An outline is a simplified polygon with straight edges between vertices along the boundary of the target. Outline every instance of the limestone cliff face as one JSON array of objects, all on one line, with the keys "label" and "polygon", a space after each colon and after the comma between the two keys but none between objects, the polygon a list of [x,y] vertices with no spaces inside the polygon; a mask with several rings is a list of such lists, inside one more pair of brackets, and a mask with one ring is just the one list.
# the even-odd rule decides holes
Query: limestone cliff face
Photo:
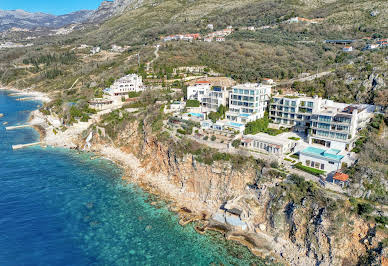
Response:
[{"label": "limestone cliff face", "polygon": [[140,6],[143,2],[143,0],[115,0],[113,1],[103,1],[97,10],[94,11],[91,15],[89,19],[89,22],[96,23],[102,22],[111,17],[114,16],[122,14],[127,8],[135,8]]},{"label": "limestone cliff face", "polygon": [[[271,255],[292,265],[354,265],[363,258],[378,263],[386,250],[379,243],[385,236],[377,232],[374,224],[369,224],[343,209],[336,207],[336,201],[344,201],[340,195],[328,195],[323,198],[318,198],[312,188],[306,188],[304,197],[295,196],[292,190],[295,186],[288,187],[287,181],[271,177],[267,170],[248,167],[235,169],[229,162],[217,162],[212,165],[208,165],[197,162],[192,155],[180,155],[167,145],[160,142],[151,134],[147,133],[148,129],[140,130],[137,124],[132,124],[120,133],[114,145],[121,147],[121,151],[133,155],[139,160],[139,164],[130,172],[130,178],[146,187],[171,199],[179,206],[189,209],[194,213],[211,215],[220,211],[220,206],[229,206],[242,210],[241,219],[248,225],[245,232],[239,232],[232,226],[227,226],[230,237],[243,234],[250,239],[250,243],[256,242],[253,248],[265,248],[270,251],[266,255]],[[98,137],[94,139],[95,145],[105,144],[106,138]],[[256,183],[257,187],[252,188],[246,185]]]}]

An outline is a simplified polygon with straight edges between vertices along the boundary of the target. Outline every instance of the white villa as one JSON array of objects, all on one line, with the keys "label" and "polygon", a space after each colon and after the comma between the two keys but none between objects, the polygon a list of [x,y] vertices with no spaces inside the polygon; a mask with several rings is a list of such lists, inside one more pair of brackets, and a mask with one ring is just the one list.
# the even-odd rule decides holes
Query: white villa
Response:
[{"label": "white villa", "polygon": [[202,103],[202,99],[206,96],[204,95],[211,90],[211,86],[210,82],[206,81],[198,81],[192,86],[188,86],[187,89],[187,99],[190,100],[197,100]]},{"label": "white villa", "polygon": [[223,88],[216,86],[205,92],[205,94],[202,98],[201,103],[204,112],[208,112],[212,111],[215,112],[219,109],[217,108],[222,105],[226,107],[227,105],[227,101],[229,94],[229,92]]},{"label": "white villa", "polygon": [[135,74],[130,74],[128,75],[123,77],[114,82],[110,89],[106,90],[111,96],[115,96],[126,95],[130,92],[137,92],[144,91],[144,87],[142,81],[142,77]]},{"label": "white villa", "polygon": [[264,114],[269,100],[271,95],[271,85],[264,85],[256,83],[247,83],[245,84],[237,85],[233,87],[230,93],[229,98],[229,110],[226,114],[226,118],[231,121],[244,124],[264,117]]}]

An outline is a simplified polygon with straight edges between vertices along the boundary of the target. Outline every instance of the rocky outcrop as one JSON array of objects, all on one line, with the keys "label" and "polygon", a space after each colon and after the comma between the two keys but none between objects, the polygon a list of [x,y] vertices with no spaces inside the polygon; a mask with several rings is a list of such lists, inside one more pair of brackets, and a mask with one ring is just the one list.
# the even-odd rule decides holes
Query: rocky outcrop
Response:
[{"label": "rocky outcrop", "polygon": [[127,8],[129,8],[133,9],[139,7],[143,2],[143,0],[117,0],[113,1],[103,1],[97,10],[94,11],[89,18],[88,22],[94,23],[98,23],[103,21],[113,16],[119,15],[123,13]]},{"label": "rocky outcrop", "polygon": [[[303,183],[303,187],[299,187],[290,180],[278,179],[264,175],[267,171],[260,171],[260,166],[247,164],[241,168],[236,168],[229,162],[219,162],[209,165],[198,162],[193,155],[179,152],[170,145],[159,142],[145,125],[141,130],[136,122],[122,130],[114,144],[121,149],[116,153],[122,153],[127,163],[127,178],[132,182],[136,182],[151,192],[159,194],[173,202],[176,210],[185,210],[184,223],[203,217],[207,220],[206,226],[196,229],[201,233],[207,230],[215,230],[223,233],[227,239],[237,240],[249,247],[254,254],[274,257],[278,260],[293,265],[354,265],[362,258],[370,253],[376,255],[377,260],[381,259],[382,248],[379,249],[380,241],[385,237],[381,232],[372,234],[370,228],[376,226],[365,222],[349,211],[349,204],[342,200],[339,206],[336,199],[331,198],[307,183]],[[97,150],[111,143],[96,132],[92,145]]]}]

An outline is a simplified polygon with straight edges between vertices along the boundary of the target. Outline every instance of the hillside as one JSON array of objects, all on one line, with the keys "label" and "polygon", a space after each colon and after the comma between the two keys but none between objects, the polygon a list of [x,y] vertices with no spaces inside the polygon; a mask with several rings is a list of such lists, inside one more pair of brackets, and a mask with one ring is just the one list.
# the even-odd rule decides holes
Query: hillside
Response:
[{"label": "hillside", "polygon": [[[53,100],[40,108],[41,116],[50,115],[61,123],[59,127],[47,122],[47,136],[53,139],[71,135],[79,120],[84,122],[83,132],[76,136],[78,148],[85,147],[85,138],[93,131],[93,148],[102,153],[110,146],[120,149],[115,155],[131,156],[142,174],[136,177],[138,183],[154,190],[160,190],[191,210],[199,206],[210,212],[216,211],[225,201],[245,209],[254,237],[264,233],[270,236],[270,243],[280,257],[292,265],[375,265],[386,253],[388,242],[386,212],[388,184],[387,166],[388,98],[388,48],[370,49],[364,48],[388,36],[388,1],[384,0],[224,0],[117,0],[103,2],[99,8],[88,15],[88,21],[66,34],[59,35],[35,32],[34,39],[22,32],[16,32],[8,39],[21,44],[30,43],[34,46],[0,49],[0,86],[32,89],[48,93]],[[358,153],[358,160],[352,167],[344,165],[342,170],[349,174],[350,185],[341,192],[326,189],[319,184],[286,172],[277,164],[248,156],[244,152],[228,153],[203,145],[195,123],[188,123],[174,132],[175,121],[170,121],[171,115],[163,109],[175,101],[180,101],[187,91],[187,75],[194,82],[199,76],[225,79],[236,83],[261,81],[265,78],[273,78],[277,84],[272,93],[291,91],[347,103],[363,103],[379,105],[381,112],[361,131],[352,152]],[[139,74],[150,90],[130,96],[128,103],[118,97],[121,108],[100,116],[88,104],[89,99],[103,96],[103,89],[110,87],[115,80],[129,73]],[[202,36],[229,28],[230,34],[220,41],[163,41],[161,37],[175,34],[198,33]],[[202,66],[203,72],[191,74],[181,72],[177,67]],[[351,40],[352,51],[343,51],[345,44],[325,41],[325,40]],[[187,201],[187,190],[192,197]]]}]

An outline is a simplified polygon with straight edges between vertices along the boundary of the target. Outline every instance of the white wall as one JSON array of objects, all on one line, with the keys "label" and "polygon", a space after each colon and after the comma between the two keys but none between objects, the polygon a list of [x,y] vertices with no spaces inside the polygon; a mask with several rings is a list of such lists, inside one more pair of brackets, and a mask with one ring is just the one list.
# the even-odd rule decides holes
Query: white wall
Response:
[{"label": "white wall", "polygon": [[[334,161],[331,161],[335,163],[334,164],[330,164],[328,160],[326,160],[310,156],[304,154],[300,154],[300,158],[299,159],[302,163],[303,165],[311,167],[311,165],[306,165],[306,160],[317,162],[321,164],[324,164],[324,169],[319,168],[319,170],[322,170],[328,173],[335,171],[336,171],[341,168],[341,164],[340,162],[338,163]],[[314,168],[313,166],[312,168]]]}]

